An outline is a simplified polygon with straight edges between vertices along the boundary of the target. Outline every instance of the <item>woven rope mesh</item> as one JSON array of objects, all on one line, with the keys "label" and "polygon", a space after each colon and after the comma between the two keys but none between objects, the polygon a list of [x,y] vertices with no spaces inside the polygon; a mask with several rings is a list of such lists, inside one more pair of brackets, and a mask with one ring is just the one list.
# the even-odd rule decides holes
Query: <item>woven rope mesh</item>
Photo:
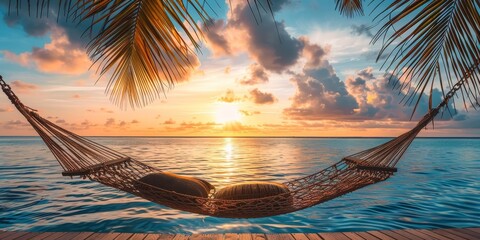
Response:
[{"label": "woven rope mesh", "polygon": [[235,218],[250,218],[271,216],[300,210],[338,197],[368,185],[383,181],[389,177],[396,171],[395,166],[415,137],[438,113],[440,108],[444,107],[453,94],[449,93],[450,97],[445,99],[438,107],[426,114],[414,128],[398,137],[376,147],[345,157],[337,163],[308,176],[284,183],[288,187],[289,192],[267,197],[241,200],[228,200],[216,199],[212,196],[205,198],[186,195],[152,186],[139,181],[144,176],[162,171],[109,148],[62,128],[42,117],[34,110],[22,104],[18,98],[0,76],[0,84],[2,89],[12,102],[37,132],[51,151],[65,171],[63,174],[69,176],[81,176],[103,184],[138,196],[153,202],[173,208],[200,214],[222,217]]}]

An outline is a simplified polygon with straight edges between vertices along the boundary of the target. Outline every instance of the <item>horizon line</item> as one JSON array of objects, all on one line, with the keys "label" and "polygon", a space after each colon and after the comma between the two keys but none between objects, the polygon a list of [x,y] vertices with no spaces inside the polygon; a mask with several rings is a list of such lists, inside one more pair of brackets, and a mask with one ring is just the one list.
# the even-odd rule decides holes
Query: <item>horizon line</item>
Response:
[{"label": "horizon line", "polygon": [[[319,138],[317,139],[338,138],[342,139],[351,138],[357,139],[366,138],[394,138],[398,136],[174,136],[176,135],[168,136],[154,136],[132,135],[125,136],[119,135],[87,135],[81,137],[100,137],[111,138],[115,137],[132,138]],[[443,139],[451,139],[455,138],[460,139],[479,139],[480,136],[418,136],[415,138],[421,138],[430,139],[434,138]],[[17,137],[36,137],[41,138],[40,136],[36,135],[0,135],[0,138]]]}]

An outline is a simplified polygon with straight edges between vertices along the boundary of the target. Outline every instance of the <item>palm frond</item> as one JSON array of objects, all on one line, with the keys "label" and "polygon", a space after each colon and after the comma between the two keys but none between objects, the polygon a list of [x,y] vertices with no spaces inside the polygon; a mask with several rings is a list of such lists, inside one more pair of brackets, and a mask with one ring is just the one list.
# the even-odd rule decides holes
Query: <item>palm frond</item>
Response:
[{"label": "palm frond", "polygon": [[170,88],[191,66],[190,57],[197,54],[194,50],[199,48],[199,42],[202,38],[202,32],[196,21],[206,22],[210,17],[205,9],[208,5],[207,1],[193,0],[55,0],[9,0],[9,11],[16,10],[27,8],[30,14],[39,17],[47,17],[52,8],[58,16],[63,16],[72,21],[87,21],[91,24],[85,32],[92,38],[87,47],[87,51],[97,68],[100,76],[108,76],[107,92],[113,102],[123,108],[129,107],[142,107],[164,94],[166,89]]},{"label": "palm frond", "polygon": [[[87,50],[90,56],[98,67],[100,75],[111,74],[107,90],[111,97],[112,101],[121,106],[139,107],[144,106],[159,97],[178,80],[191,65],[188,57],[194,53],[190,44],[195,48],[200,48],[198,43],[201,38],[201,32],[193,17],[194,12],[200,19],[206,21],[208,17],[201,3],[196,0],[188,0],[185,5],[183,1],[171,0],[160,1],[156,0],[90,0],[84,5],[78,6],[88,11],[83,16],[83,20],[97,18],[91,26],[100,25],[102,28],[89,44]],[[192,9],[188,10],[186,4]]]},{"label": "palm frond", "polygon": [[357,15],[362,15],[364,14],[363,9],[363,0],[335,0],[336,5],[336,9],[342,14],[348,17],[353,17]]},{"label": "palm frond", "polygon": [[[462,0],[419,0],[415,1],[396,0],[389,3],[385,9],[378,14],[376,19],[383,24],[374,37],[373,42],[382,41],[382,47],[378,55],[377,62],[382,55],[389,53],[385,63],[386,69],[407,79],[399,88],[408,92],[407,96],[404,100],[405,104],[415,104],[415,110],[423,93],[431,96],[431,88],[439,86],[443,92],[447,92],[443,89],[447,86],[451,87],[457,80],[467,75],[466,84],[460,94],[466,108],[469,101],[472,105],[478,104],[478,99],[480,95],[480,75],[478,70],[480,59],[480,47],[478,39],[480,39],[480,0]],[[414,86],[411,90],[409,86]]]}]

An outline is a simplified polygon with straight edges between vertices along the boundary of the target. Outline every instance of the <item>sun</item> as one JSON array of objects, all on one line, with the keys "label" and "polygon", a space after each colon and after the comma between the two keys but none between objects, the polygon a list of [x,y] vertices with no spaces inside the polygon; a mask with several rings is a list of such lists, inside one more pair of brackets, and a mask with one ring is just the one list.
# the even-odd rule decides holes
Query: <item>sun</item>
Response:
[{"label": "sun", "polygon": [[239,108],[237,104],[233,103],[228,103],[220,102],[222,103],[217,103],[217,105],[215,111],[215,121],[218,123],[224,124],[232,122],[238,122],[240,121],[242,116],[239,110]]}]

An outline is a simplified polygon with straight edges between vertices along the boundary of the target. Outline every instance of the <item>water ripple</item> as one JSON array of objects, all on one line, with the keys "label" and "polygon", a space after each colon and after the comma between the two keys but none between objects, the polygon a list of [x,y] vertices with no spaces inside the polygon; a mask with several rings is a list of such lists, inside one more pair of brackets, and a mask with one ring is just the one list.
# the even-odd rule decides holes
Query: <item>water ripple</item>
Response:
[{"label": "water ripple", "polygon": [[[275,217],[255,219],[227,219],[208,217],[167,208],[90,181],[62,177],[60,168],[39,138],[31,137],[0,137],[0,229],[26,231],[71,231],[196,233],[259,232],[273,233],[333,231],[363,231],[383,229],[420,228],[473,227],[480,226],[480,205],[478,201],[480,194],[480,151],[478,139],[416,139],[399,164],[399,172],[387,181],[366,187],[358,191],[308,209]],[[287,181],[312,173],[337,161],[343,156],[377,145],[388,139],[245,139],[134,138],[120,138],[95,138],[95,140],[167,171],[205,178],[218,188],[234,183],[253,180],[276,181]]]}]

